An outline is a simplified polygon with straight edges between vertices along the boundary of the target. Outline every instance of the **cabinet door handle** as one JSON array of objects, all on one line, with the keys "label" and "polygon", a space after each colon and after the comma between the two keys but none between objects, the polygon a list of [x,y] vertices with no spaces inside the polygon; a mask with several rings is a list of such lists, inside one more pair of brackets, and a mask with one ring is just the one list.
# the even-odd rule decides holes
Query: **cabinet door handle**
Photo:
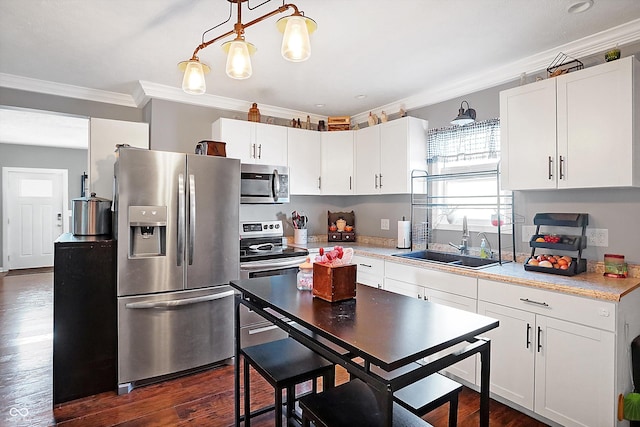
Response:
[{"label": "cabinet door handle", "polygon": [[255,143],[251,145],[252,152],[251,157],[255,159],[256,157],[256,145]]},{"label": "cabinet door handle", "polygon": [[542,328],[538,326],[537,331],[537,339],[538,343],[537,346],[537,352],[540,352],[542,348],[541,339]]},{"label": "cabinet door handle", "polygon": [[550,155],[548,158],[548,178],[550,181],[553,177],[552,168],[552,162],[553,164],[552,158]]},{"label": "cabinet door handle", "polygon": [[364,267],[371,268],[372,268],[372,265],[364,264],[365,263],[360,263],[359,265]]},{"label": "cabinet door handle", "polygon": [[258,147],[258,159],[261,159],[261,146],[263,145],[259,144]]},{"label": "cabinet door handle", "polygon": [[531,343],[530,338],[531,325],[528,323],[527,322],[526,337],[526,348],[528,349]]},{"label": "cabinet door handle", "polygon": [[527,298],[520,298],[520,300],[524,302],[538,305],[546,307],[550,307],[548,306],[550,305],[545,302],[541,302],[533,300],[531,300]]},{"label": "cabinet door handle", "polygon": [[379,175],[375,174],[375,179],[374,177],[375,185],[375,189],[378,189],[378,176]]},{"label": "cabinet door handle", "polygon": [[318,189],[321,189],[321,177],[318,177]]},{"label": "cabinet door handle", "polygon": [[564,177],[563,164],[564,166],[564,160],[563,156],[560,156],[559,159],[559,179],[563,179]]},{"label": "cabinet door handle", "polygon": [[380,284],[377,285],[378,289],[382,289],[384,287]]},{"label": "cabinet door handle", "polygon": [[383,177],[381,173],[379,176],[379,186],[381,189],[383,185],[382,181],[382,177]]},{"label": "cabinet door handle", "polygon": [[352,190],[352,176],[350,176],[349,181],[349,190]]}]

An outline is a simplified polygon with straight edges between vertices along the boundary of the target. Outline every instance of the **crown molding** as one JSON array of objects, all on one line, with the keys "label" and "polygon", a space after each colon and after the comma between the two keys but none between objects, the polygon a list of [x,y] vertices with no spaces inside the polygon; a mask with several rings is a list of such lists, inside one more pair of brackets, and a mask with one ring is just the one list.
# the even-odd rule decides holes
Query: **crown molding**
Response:
[{"label": "crown molding", "polygon": [[[411,110],[435,104],[509,82],[519,78],[522,73],[532,74],[544,70],[553,60],[559,51],[573,57],[583,57],[601,53],[615,45],[623,45],[640,41],[640,18],[627,23],[498,67],[478,73],[471,77],[423,91],[411,96],[352,116],[352,121],[356,123],[366,122],[370,111],[377,114],[383,111],[391,113],[404,109]],[[137,108],[142,108],[153,98],[188,104],[246,113],[253,102],[206,94],[197,96],[185,94],[180,88],[162,85],[140,80],[131,94],[118,93],[0,73],[0,86],[13,89]],[[263,115],[281,118],[296,117],[305,118],[308,114],[313,122],[326,119],[325,116],[263,104],[259,108]]]},{"label": "crown molding", "polygon": [[390,114],[401,109],[408,110],[424,107],[510,82],[520,77],[522,73],[533,74],[546,69],[560,51],[572,57],[584,57],[601,53],[616,45],[623,45],[640,41],[640,18],[624,24],[583,38],[495,68],[478,73],[472,77],[432,89],[427,90],[411,96],[353,116],[352,121],[359,123],[366,122],[370,112],[378,114],[383,110]]},{"label": "crown molding", "polygon": [[[213,95],[207,93],[200,95],[191,95],[184,92],[181,88],[163,85],[145,81],[139,81],[139,89],[135,90],[136,95],[135,98],[139,107],[144,106],[150,99],[160,99],[194,105],[247,113],[254,102]],[[295,118],[306,119],[307,114],[313,123],[317,123],[318,120],[326,120],[326,116],[321,116],[301,111],[283,108],[260,103],[259,108],[262,116],[271,116],[279,118]]]},{"label": "crown molding", "polygon": [[127,94],[112,92],[71,85],[42,80],[25,77],[2,73],[0,73],[0,87],[4,87],[8,88],[57,96],[98,102],[118,105],[136,108],[137,106],[132,96]]}]

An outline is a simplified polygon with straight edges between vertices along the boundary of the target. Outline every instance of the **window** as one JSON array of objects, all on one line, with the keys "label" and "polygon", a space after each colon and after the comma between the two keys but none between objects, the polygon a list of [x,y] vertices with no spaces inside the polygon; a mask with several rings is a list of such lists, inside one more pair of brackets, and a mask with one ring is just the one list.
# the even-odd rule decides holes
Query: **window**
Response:
[{"label": "window", "polygon": [[20,180],[20,197],[43,197],[48,198],[52,197],[53,193],[53,184],[51,180],[25,179]]},{"label": "window", "polygon": [[[498,167],[500,156],[500,125],[498,118],[459,127],[452,127],[430,130],[428,137],[428,162],[431,175],[456,174],[494,170]],[[497,205],[497,194],[509,195],[512,193],[500,191],[497,176],[489,175],[457,179],[434,180],[429,190],[432,197],[431,201],[435,206],[432,219],[432,227],[436,229],[451,229],[460,230],[465,215],[471,228],[480,231],[494,232],[498,219],[498,211],[490,206]],[[501,208],[501,216],[508,218],[512,215]],[[501,197],[500,204],[504,203]],[[510,231],[504,228],[505,233]]]}]

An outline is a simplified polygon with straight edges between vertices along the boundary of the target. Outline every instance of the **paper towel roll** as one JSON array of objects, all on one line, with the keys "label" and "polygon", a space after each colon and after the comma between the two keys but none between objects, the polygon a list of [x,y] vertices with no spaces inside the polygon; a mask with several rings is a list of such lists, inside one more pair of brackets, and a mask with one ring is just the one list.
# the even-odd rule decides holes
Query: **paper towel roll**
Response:
[{"label": "paper towel roll", "polygon": [[404,249],[411,248],[411,225],[410,221],[401,220],[403,221],[398,221],[398,227],[397,248]]}]

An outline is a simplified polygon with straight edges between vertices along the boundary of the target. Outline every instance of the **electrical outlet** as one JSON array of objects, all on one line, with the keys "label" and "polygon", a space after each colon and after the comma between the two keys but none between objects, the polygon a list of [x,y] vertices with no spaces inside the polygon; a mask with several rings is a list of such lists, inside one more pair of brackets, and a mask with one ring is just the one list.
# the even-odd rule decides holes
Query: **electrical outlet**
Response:
[{"label": "electrical outlet", "polygon": [[530,241],[532,236],[535,235],[537,226],[533,225],[523,225],[522,228],[522,242],[528,242]]},{"label": "electrical outlet", "polygon": [[389,230],[389,219],[381,219],[381,229],[384,230]]},{"label": "electrical outlet", "polygon": [[587,238],[587,246],[593,246],[608,247],[608,229],[591,229],[587,228],[586,232]]}]

